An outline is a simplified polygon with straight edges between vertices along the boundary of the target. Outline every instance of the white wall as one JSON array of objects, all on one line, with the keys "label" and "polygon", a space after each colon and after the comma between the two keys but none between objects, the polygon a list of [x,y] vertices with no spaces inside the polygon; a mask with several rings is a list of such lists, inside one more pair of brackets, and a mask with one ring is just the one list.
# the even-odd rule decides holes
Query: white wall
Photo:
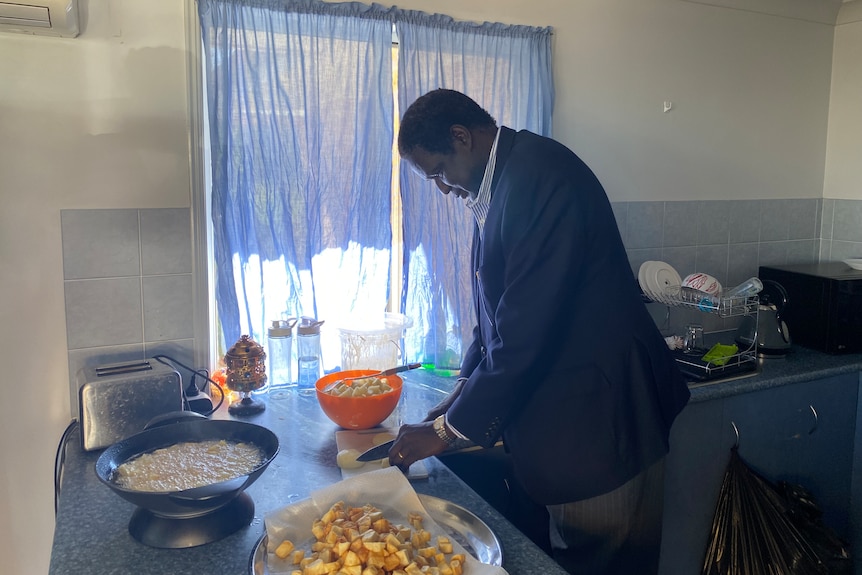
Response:
[{"label": "white wall", "polygon": [[[87,0],[81,37],[62,39],[0,34],[0,326],[0,360],[5,413],[0,420],[0,547],[4,574],[46,573],[53,524],[52,481],[54,450],[68,419],[68,385],[59,210],[69,208],[186,207],[190,205],[185,71],[184,0]],[[398,6],[446,13],[460,18],[553,26],[557,90],[555,133],[594,166],[614,201],[818,197],[823,188],[834,27],[818,22],[676,0],[497,0],[491,13],[483,0],[406,0]],[[860,73],[851,60],[862,35],[857,25],[847,25],[836,38],[836,70],[848,77],[833,86],[846,97],[833,102],[849,120],[858,121],[858,111],[846,111],[858,97]],[[841,115],[834,115],[828,148],[843,189],[859,188],[860,172],[849,169],[851,153],[858,151],[859,135],[840,135]],[[663,100],[673,101],[672,111],[662,113]]]},{"label": "white wall", "polygon": [[823,197],[841,199],[862,199],[862,63],[862,0],[845,3],[840,13],[835,31],[833,66],[827,151],[827,159]]},{"label": "white wall", "polygon": [[[481,12],[480,3],[457,0],[406,0],[397,6],[459,15],[472,20],[494,18],[510,22],[554,26],[557,103],[555,111],[555,136],[578,152],[598,174],[613,201],[819,197],[822,193],[833,35],[833,25],[823,24],[820,11],[802,12],[806,4],[790,3],[793,18],[677,0],[581,0],[566,2],[505,0],[496,2],[493,15]],[[766,0],[744,0],[747,7],[773,9],[777,3]],[[662,113],[664,100],[674,103],[671,112]]]},{"label": "white wall", "polygon": [[184,9],[182,0],[149,0],[145,2],[89,0],[85,29],[79,38],[64,39],[0,33],[0,276],[0,361],[4,375],[0,381],[5,400],[0,424],[0,572],[11,575],[47,573],[53,530],[53,456],[62,432],[70,419],[59,211],[64,208],[189,207],[189,196]]}]

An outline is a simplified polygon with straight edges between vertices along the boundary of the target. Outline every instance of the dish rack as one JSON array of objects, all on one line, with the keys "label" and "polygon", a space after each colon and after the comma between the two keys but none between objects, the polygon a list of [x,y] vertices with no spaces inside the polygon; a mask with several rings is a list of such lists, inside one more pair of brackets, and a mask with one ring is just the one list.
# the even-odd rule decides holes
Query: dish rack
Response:
[{"label": "dish rack", "polygon": [[644,297],[650,301],[663,304],[670,307],[683,307],[697,310],[704,313],[710,313],[726,318],[753,315],[755,320],[755,336],[748,347],[731,356],[722,365],[702,360],[702,354],[692,354],[674,353],[675,358],[685,373],[698,381],[706,381],[755,371],[757,364],[757,337],[759,296],[720,297],[682,286],[667,286],[664,293],[644,292]]}]

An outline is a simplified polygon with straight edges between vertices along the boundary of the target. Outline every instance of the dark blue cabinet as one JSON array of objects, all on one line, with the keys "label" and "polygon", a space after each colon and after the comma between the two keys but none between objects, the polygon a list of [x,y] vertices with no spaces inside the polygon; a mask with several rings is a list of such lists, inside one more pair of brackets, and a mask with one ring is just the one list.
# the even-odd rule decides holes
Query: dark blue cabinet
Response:
[{"label": "dark blue cabinet", "polygon": [[824,522],[850,541],[854,538],[855,525],[852,498],[859,374],[853,373],[830,378],[754,391],[722,399],[693,403],[686,407],[675,424],[671,436],[671,451],[666,469],[665,514],[661,573],[668,575],[700,574],[722,477],[738,432],[739,453],[750,466],[771,481],[786,481],[799,484],[809,490],[824,512]]}]

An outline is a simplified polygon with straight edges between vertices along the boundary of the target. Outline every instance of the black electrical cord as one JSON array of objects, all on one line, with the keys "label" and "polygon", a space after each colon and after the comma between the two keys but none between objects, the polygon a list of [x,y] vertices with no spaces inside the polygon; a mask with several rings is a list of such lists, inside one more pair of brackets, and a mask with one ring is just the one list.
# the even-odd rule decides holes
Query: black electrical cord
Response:
[{"label": "black electrical cord", "polygon": [[[198,370],[185,365],[177,360],[169,356],[161,354],[153,355],[154,359],[166,365],[172,366],[164,361],[162,360],[166,360],[187,370],[192,374],[192,383],[194,383],[194,376],[201,376],[218,389],[220,396],[218,403],[210,410],[202,415],[209,416],[218,410],[225,400],[225,394],[221,386],[210,377],[208,371],[204,369]],[[186,394],[185,390],[183,390],[184,398]],[[195,390],[200,391],[196,385]]]},{"label": "black electrical cord", "polygon": [[77,419],[72,419],[62,435],[59,443],[55,457],[54,472],[54,506],[55,518],[58,512],[60,493],[62,489],[62,477],[65,465],[66,449],[69,439],[72,433],[76,428],[78,423]]}]

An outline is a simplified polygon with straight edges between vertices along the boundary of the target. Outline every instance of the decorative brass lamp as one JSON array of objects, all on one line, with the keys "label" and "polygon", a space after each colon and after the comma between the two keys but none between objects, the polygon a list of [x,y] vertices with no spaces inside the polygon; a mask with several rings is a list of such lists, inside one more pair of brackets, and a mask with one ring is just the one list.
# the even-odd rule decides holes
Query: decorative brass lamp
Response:
[{"label": "decorative brass lamp", "polygon": [[229,349],[224,358],[226,369],[226,385],[230,390],[238,392],[240,397],[229,405],[229,414],[237,416],[245,416],[257,414],[265,410],[265,403],[253,397],[251,392],[260,389],[265,385],[267,378],[265,371],[265,353],[262,346],[253,340],[247,335],[242,335],[238,341]]}]

